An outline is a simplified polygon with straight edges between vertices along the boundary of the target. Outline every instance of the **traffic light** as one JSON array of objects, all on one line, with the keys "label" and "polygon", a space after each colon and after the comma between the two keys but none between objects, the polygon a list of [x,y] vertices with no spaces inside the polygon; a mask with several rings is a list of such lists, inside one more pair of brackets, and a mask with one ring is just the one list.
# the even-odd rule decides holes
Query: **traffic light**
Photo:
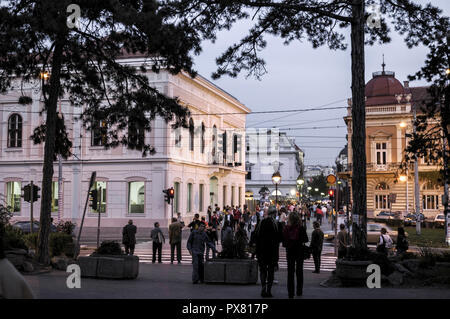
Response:
[{"label": "traffic light", "polygon": [[334,200],[334,191],[335,190],[331,189],[329,191],[329,200],[332,201]]},{"label": "traffic light", "polygon": [[26,202],[31,202],[31,186],[32,185],[28,184],[26,185],[21,189],[25,192],[24,193],[23,197]]},{"label": "traffic light", "polygon": [[166,189],[162,191],[164,192],[162,193],[166,194],[163,196],[165,196],[165,200],[169,205],[170,203],[170,195],[169,193],[170,189]]},{"label": "traffic light", "polygon": [[39,190],[40,192],[40,187],[36,186],[38,185],[33,185],[33,202],[37,201],[38,199],[39,197],[40,199]]},{"label": "traffic light", "polygon": [[174,197],[174,188],[172,187],[168,190],[169,192],[169,196],[172,200]]},{"label": "traffic light", "polygon": [[96,211],[98,207],[98,190],[96,189],[92,189],[94,190],[91,190],[89,194],[90,194],[90,200],[91,202],[89,206],[94,210]]}]

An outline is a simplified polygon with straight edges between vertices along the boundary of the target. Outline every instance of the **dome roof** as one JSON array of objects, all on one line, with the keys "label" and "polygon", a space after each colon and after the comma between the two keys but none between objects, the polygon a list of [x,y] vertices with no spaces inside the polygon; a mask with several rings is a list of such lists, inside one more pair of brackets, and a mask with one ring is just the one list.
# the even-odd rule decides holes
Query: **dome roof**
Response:
[{"label": "dome roof", "polygon": [[373,78],[366,84],[365,91],[365,95],[367,98],[366,105],[377,105],[390,104],[397,103],[395,96],[398,94],[404,94],[405,90],[403,86],[400,81],[395,78],[395,73],[388,71],[382,71],[373,73]]}]

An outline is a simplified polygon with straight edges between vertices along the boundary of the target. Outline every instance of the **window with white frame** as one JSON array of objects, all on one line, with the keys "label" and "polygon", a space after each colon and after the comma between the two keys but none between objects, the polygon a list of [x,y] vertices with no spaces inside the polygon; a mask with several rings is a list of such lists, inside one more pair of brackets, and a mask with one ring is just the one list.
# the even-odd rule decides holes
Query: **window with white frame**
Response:
[{"label": "window with white frame", "polygon": [[376,194],[375,197],[375,208],[378,209],[390,209],[390,205],[389,196],[388,194]]},{"label": "window with white frame", "polygon": [[422,199],[423,207],[424,210],[438,210],[439,208],[439,195],[423,195]]},{"label": "window with white frame", "polygon": [[15,148],[22,147],[22,117],[18,114],[14,114],[9,117],[8,124],[8,132],[7,147],[10,148]]},{"label": "window with white frame", "polygon": [[21,182],[14,181],[6,182],[7,186],[7,190],[6,203],[10,208],[11,212],[15,213],[19,213],[21,210]]},{"label": "window with white frame", "polygon": [[104,181],[95,181],[94,186],[93,184],[93,189],[96,189],[98,192],[98,200],[99,204],[97,206],[97,210],[92,210],[92,212],[96,213],[101,212],[99,213],[104,213],[106,212],[107,188],[107,183]]},{"label": "window with white frame", "polygon": [[51,212],[57,212],[58,210],[58,204],[59,194],[58,183],[57,181],[53,181],[52,184],[52,188],[51,207]]},{"label": "window with white frame", "polygon": [[385,142],[377,142],[376,145],[376,164],[379,165],[386,165],[387,163],[387,143]]},{"label": "window with white frame", "polygon": [[193,185],[192,183],[188,183],[187,186],[187,212],[192,212],[192,195]]},{"label": "window with white frame", "polygon": [[180,207],[179,203],[180,197],[180,184],[179,182],[175,182],[174,185],[174,210],[176,213],[180,212]]},{"label": "window with white frame", "polygon": [[128,183],[128,213],[131,214],[142,214],[144,213],[145,201],[145,183],[142,181],[134,181]]},{"label": "window with white frame", "polygon": [[91,130],[91,146],[102,146],[106,145],[107,141],[107,123],[104,121],[98,121],[92,125]]}]

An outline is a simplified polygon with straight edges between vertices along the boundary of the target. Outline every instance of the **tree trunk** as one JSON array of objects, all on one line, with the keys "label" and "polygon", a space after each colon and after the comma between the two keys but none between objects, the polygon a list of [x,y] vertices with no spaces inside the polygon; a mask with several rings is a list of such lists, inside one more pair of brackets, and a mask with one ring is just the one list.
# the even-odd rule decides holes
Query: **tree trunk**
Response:
[{"label": "tree trunk", "polygon": [[366,191],[366,157],[365,142],[366,138],[365,127],[365,68],[364,45],[364,31],[365,25],[364,12],[365,0],[354,0],[352,10],[351,41],[352,83],[352,148],[353,152],[352,159],[353,164],[352,175],[352,195],[353,199],[352,212],[353,221],[352,240],[352,246],[358,251],[367,249],[367,214]]},{"label": "tree trunk", "polygon": [[40,226],[38,238],[37,257],[39,263],[46,265],[50,264],[49,251],[49,240],[51,220],[52,181],[55,146],[56,120],[57,101],[58,101],[60,89],[60,75],[62,63],[62,58],[64,42],[62,38],[58,38],[55,44],[55,48],[53,53],[50,77],[50,82],[49,97],[46,101],[46,113],[47,111],[44,155],[42,188],[41,199]]}]

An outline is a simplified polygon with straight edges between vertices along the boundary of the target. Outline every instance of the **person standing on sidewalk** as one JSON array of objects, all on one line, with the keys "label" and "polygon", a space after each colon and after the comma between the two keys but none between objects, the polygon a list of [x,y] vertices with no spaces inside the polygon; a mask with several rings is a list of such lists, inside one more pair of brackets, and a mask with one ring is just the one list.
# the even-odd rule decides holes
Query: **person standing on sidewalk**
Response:
[{"label": "person standing on sidewalk", "polygon": [[176,247],[177,253],[177,260],[178,264],[180,264],[182,259],[181,253],[182,231],[182,227],[180,222],[178,222],[176,218],[172,218],[172,222],[170,226],[169,227],[169,242],[171,249],[171,264],[173,264],[174,258],[174,253]]},{"label": "person standing on sidewalk", "polygon": [[260,270],[260,279],[262,287],[261,296],[264,297],[272,297],[271,290],[273,284],[275,268],[277,266],[279,258],[279,245],[281,240],[277,222],[275,220],[277,211],[275,207],[271,207],[264,216],[264,219],[259,224],[255,232],[256,254]]},{"label": "person standing on sidewalk", "polygon": [[193,263],[193,269],[192,278],[193,284],[197,284],[198,282],[203,283],[204,279],[204,267],[203,263],[204,259],[205,244],[209,246],[216,254],[217,252],[214,246],[210,241],[206,233],[204,232],[205,228],[205,224],[200,224],[198,229],[191,232],[191,233],[187,242],[187,248],[189,252],[192,257]]},{"label": "person standing on sidewalk", "polygon": [[320,226],[318,222],[313,222],[314,231],[312,233],[311,238],[311,242],[309,246],[311,249],[315,266],[315,271],[314,269],[313,273],[320,273],[321,255],[323,246],[324,234],[320,228]]},{"label": "person standing on sidewalk", "polygon": [[156,252],[158,252],[158,263],[162,263],[162,246],[165,241],[164,235],[159,227],[159,223],[155,221],[154,227],[155,227],[151,232],[151,238],[153,242],[153,250],[152,263],[155,263],[156,259]]},{"label": "person standing on sidewalk", "polygon": [[397,256],[400,255],[404,254],[408,249],[409,248],[408,241],[406,236],[405,231],[403,227],[398,227],[398,233],[396,247],[396,252]]},{"label": "person standing on sidewalk", "polygon": [[283,245],[286,249],[286,254],[288,266],[288,275],[287,286],[289,299],[294,297],[295,284],[294,275],[297,277],[297,287],[296,292],[297,296],[302,296],[303,290],[303,265],[304,249],[308,249],[303,245],[309,240],[306,232],[306,228],[301,225],[300,216],[296,211],[289,214],[288,224],[283,230]]},{"label": "person standing on sidewalk", "polygon": [[341,259],[345,257],[347,253],[347,250],[350,244],[350,237],[348,233],[345,229],[345,225],[344,224],[340,224],[340,230],[338,234],[337,233],[338,247],[338,259]]},{"label": "person standing on sidewalk", "polygon": [[133,226],[133,222],[130,218],[127,225],[123,227],[122,234],[122,243],[124,244],[125,248],[125,253],[128,255],[133,255],[134,253],[136,241],[136,236],[137,228],[134,224]]}]

